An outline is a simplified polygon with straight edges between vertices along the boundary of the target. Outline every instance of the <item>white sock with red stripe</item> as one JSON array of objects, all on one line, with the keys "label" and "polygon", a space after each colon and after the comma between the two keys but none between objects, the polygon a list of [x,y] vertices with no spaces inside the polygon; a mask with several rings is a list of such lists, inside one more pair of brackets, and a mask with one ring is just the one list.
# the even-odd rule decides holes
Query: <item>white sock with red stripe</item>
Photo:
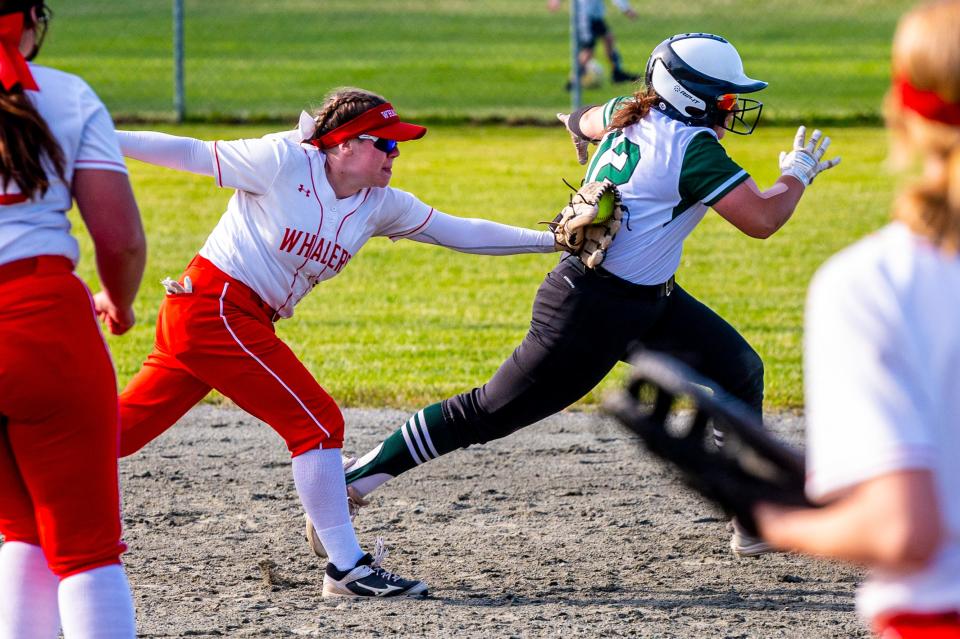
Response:
[{"label": "white sock with red stripe", "polygon": [[120,564],[111,564],[69,576],[61,581],[59,589],[59,601],[64,634],[64,638],[131,639],[136,638],[136,629],[133,603],[129,584],[123,568]]},{"label": "white sock with red stripe", "polygon": [[60,625],[57,598],[59,580],[49,568],[41,548],[35,545],[12,541],[0,545],[0,638],[16,637],[20,639],[56,639],[59,633]]},{"label": "white sock with red stripe", "polygon": [[301,501],[331,562],[340,570],[352,569],[364,554],[360,547],[349,515],[343,467],[340,449],[318,449],[309,451],[293,458],[292,463],[295,485]]}]

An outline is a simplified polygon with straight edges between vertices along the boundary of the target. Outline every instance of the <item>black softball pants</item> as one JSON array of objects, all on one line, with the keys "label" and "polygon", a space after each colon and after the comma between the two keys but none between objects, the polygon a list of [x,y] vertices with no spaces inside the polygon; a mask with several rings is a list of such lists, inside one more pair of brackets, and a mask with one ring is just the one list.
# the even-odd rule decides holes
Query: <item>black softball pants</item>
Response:
[{"label": "black softball pants", "polygon": [[567,408],[594,388],[620,359],[625,361],[634,353],[645,349],[666,353],[676,357],[748,405],[761,416],[763,395],[763,363],[759,356],[730,324],[677,285],[669,295],[657,294],[652,287],[636,287],[618,278],[584,268],[577,258],[567,257],[548,273],[535,297],[530,328],[525,338],[485,385],[443,401],[443,416],[463,447],[500,438]]}]

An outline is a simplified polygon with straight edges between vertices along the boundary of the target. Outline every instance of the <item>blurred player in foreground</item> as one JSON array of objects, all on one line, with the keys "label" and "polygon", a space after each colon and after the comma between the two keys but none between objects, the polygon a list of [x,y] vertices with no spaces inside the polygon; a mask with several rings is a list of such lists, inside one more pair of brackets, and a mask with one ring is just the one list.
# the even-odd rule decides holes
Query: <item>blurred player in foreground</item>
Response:
[{"label": "blurred player in foreground", "polygon": [[[739,53],[727,40],[711,34],[681,34],[663,41],[648,59],[646,86],[632,96],[616,98],[602,106],[588,106],[570,115],[566,124],[576,140],[600,141],[584,179],[588,181],[608,179],[619,187],[627,213],[601,267],[589,268],[576,256],[568,255],[549,273],[536,294],[528,335],[486,384],[422,409],[379,445],[348,466],[347,479],[352,501],[361,506],[370,492],[397,475],[457,449],[498,439],[568,407],[594,388],[614,366],[640,348],[672,354],[746,403],[759,419],[763,407],[764,375],[762,359],[733,326],[674,282],[684,243],[711,207],[744,234],[765,239],[786,224],[813,178],[839,160],[820,161],[830,141],[815,131],[808,143],[802,126],[791,150],[780,158],[781,176],[771,188],[762,192],[750,175],[727,155],[719,140],[728,132],[751,134],[759,119],[761,103],[737,96],[766,88],[766,83],[746,76]],[[757,554],[768,549],[761,541],[736,534],[733,548],[740,554]]]},{"label": "blurred player in foreground", "polygon": [[[0,548],[0,638],[55,639],[62,627],[64,638],[134,638],[134,606],[120,556],[123,551],[117,470],[118,413],[115,371],[97,322],[98,313],[115,335],[127,331],[135,321],[132,306],[142,275],[147,250],[139,215],[108,112],[93,91],[77,76],[24,62],[38,53],[51,13],[41,0],[0,0],[0,298],[0,506],[0,530],[6,540]],[[93,241],[102,289],[94,298],[73,271],[80,253],[66,214],[74,199]]]},{"label": "blurred player in foreground", "polygon": [[754,510],[761,535],[779,548],[855,562],[872,568],[870,576],[858,593],[858,611],[883,638],[960,638],[960,309],[960,0],[918,6],[901,20],[893,44],[893,84],[886,101],[886,119],[893,134],[891,154],[896,161],[919,157],[923,176],[895,201],[894,222],[832,258],[818,273],[810,288],[806,320],[805,359],[807,417],[808,496],[827,505],[819,509],[794,509],[764,504]]},{"label": "blurred player in foreground", "polygon": [[290,450],[296,490],[329,557],[323,585],[323,596],[365,597],[415,595],[427,592],[425,583],[396,576],[381,567],[382,552],[362,553],[348,511],[341,456],[344,422],[340,408],[275,332],[273,322],[293,315],[295,305],[317,285],[339,274],[371,236],[408,239],[476,254],[498,255],[555,251],[553,234],[473,219],[450,216],[425,205],[409,193],[389,187],[393,164],[400,154],[398,143],[423,137],[426,128],[402,121],[386,99],[361,89],[344,88],[332,91],[314,117],[303,113],[298,130],[256,139],[210,142],[149,132],[119,132],[122,150],[127,157],[215,178],[218,186],[236,189],[222,218],[179,280],[165,280],[168,294],[160,309],[155,349],[121,395],[121,455],[130,455],[164,432],[213,388],[277,431]]}]

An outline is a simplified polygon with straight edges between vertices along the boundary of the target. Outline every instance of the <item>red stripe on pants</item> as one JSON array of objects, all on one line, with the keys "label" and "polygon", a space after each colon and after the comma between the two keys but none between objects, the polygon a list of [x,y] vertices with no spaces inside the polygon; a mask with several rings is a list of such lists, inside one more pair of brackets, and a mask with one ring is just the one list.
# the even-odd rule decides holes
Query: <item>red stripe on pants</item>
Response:
[{"label": "red stripe on pants", "polygon": [[293,457],[315,448],[341,448],[343,438],[343,417],[336,404],[285,343],[276,336],[270,311],[250,288],[225,274],[204,258],[196,257],[185,272],[193,282],[193,294],[167,295],[161,307],[157,327],[155,348],[142,367],[121,394],[121,456],[132,454],[166,430],[213,388],[232,400],[247,412],[270,425],[284,440]]},{"label": "red stripe on pants", "polygon": [[51,570],[61,578],[108,564],[118,563],[125,546],[120,542],[121,528],[116,455],[118,444],[116,380],[112,363],[98,326],[87,287],[73,275],[69,259],[47,256],[33,259],[26,275],[12,265],[4,265],[6,274],[16,272],[14,277],[0,279],[0,412],[6,421],[0,432],[0,529],[7,541],[19,541],[41,546]]}]

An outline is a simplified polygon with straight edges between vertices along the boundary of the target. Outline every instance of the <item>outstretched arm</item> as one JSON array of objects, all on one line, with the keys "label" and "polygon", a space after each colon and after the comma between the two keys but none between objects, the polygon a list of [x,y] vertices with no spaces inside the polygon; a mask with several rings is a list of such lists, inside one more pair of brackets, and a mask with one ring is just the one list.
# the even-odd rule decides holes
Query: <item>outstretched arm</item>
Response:
[{"label": "outstretched arm", "polygon": [[490,255],[507,255],[523,253],[544,253],[556,251],[554,237],[551,232],[521,228],[481,219],[456,217],[434,210],[425,224],[408,235],[392,236],[391,239],[409,239],[420,242],[443,246],[460,252]]},{"label": "outstretched arm", "polygon": [[835,166],[840,162],[839,156],[822,162],[822,158],[830,143],[830,137],[821,138],[820,130],[815,130],[807,143],[805,138],[806,130],[802,125],[797,132],[792,151],[781,153],[779,162],[782,175],[772,188],[762,192],[752,178],[745,180],[712,206],[722,216],[747,235],[762,239],[769,237],[783,226],[792,215],[805,190],[819,173]]},{"label": "outstretched arm", "polygon": [[575,110],[572,114],[558,113],[557,117],[564,125],[570,134],[577,154],[578,163],[582,165],[586,164],[589,153],[588,144],[597,143],[601,138],[604,132],[603,119],[603,106],[588,106]]},{"label": "outstretched arm", "polygon": [[603,136],[605,129],[603,118],[604,105],[598,105],[574,113],[580,116],[577,123],[584,136],[592,140],[600,140]]},{"label": "outstretched arm", "polygon": [[187,137],[176,136],[150,131],[118,131],[117,135],[123,155],[148,163],[207,176],[214,176],[214,164],[211,151],[213,143]]}]

